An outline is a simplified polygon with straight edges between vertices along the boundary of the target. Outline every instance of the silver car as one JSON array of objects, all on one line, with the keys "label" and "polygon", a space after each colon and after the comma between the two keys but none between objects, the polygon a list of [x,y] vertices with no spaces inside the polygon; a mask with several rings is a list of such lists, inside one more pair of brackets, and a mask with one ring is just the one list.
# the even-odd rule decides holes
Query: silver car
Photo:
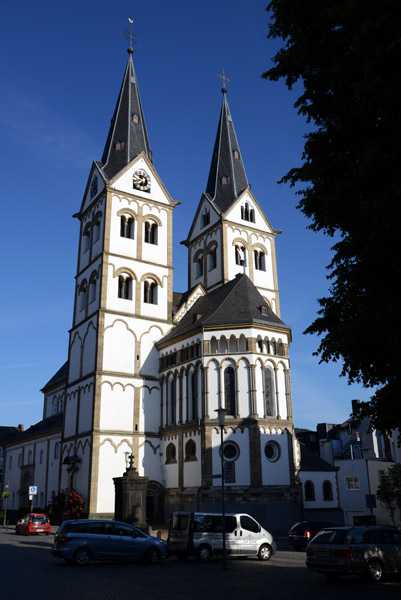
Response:
[{"label": "silver car", "polygon": [[105,520],[77,520],[63,522],[55,535],[54,544],[51,551],[53,555],[80,566],[88,565],[91,560],[101,561],[100,560],[115,561],[143,559],[151,563],[156,563],[167,557],[167,544],[161,539],[150,536],[129,524],[117,521]]},{"label": "silver car", "polygon": [[307,552],[306,564],[309,569],[323,574],[329,579],[334,579],[341,575],[352,574],[368,577],[372,582],[379,582],[385,574],[401,573],[401,533],[397,528],[374,526],[349,526],[347,527],[333,527],[322,529],[307,546]]}]

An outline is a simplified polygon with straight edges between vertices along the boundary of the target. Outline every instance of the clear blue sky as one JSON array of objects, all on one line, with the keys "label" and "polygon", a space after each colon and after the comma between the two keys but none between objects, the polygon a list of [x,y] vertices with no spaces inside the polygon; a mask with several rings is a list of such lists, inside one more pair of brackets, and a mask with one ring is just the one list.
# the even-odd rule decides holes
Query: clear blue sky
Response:
[{"label": "clear blue sky", "polygon": [[267,0],[205,0],[196,3],[186,0],[108,1],[33,2],[21,1],[4,7],[0,35],[0,77],[2,90],[0,98],[2,216],[0,237],[2,264],[2,281],[0,329],[0,425],[32,424],[42,419],[42,395],[40,390],[67,358],[68,331],[71,326],[79,224],[72,216],[79,208],[92,160],[100,160],[127,59],[127,44],[122,34],[129,26],[128,17],[134,18],[134,30],[140,41],[135,46],[134,59],[155,166],[173,199],[182,203],[174,212],[174,291],[184,291],[187,286],[186,249],[178,243],[186,237],[198,202],[205,189],[222,97],[217,76],[223,65],[230,79],[228,98],[249,182],[255,195],[273,227],[283,231],[276,241],[282,319],[292,327],[293,341],[290,351],[295,426],[314,428],[317,422],[342,422],[349,416],[352,398],[368,399],[372,393],[339,377],[341,364],[319,365],[313,354],[319,339],[301,334],[316,316],[317,298],[325,295],[328,285],[325,267],[330,261],[332,240],[307,230],[308,222],[296,208],[297,200],[294,189],[276,183],[289,168],[300,164],[306,124],[293,107],[299,88],[290,93],[282,82],[272,83],[260,79],[281,43],[267,39]]}]

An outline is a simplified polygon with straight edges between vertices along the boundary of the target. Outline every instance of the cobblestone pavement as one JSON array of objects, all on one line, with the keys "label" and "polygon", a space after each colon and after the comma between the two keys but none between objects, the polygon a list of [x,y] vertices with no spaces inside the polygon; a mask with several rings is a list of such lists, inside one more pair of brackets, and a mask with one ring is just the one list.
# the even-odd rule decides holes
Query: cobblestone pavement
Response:
[{"label": "cobblestone pavement", "polygon": [[280,550],[266,563],[255,560],[234,559],[229,561],[227,571],[222,570],[220,560],[214,559],[206,564],[191,560],[183,564],[172,557],[157,565],[138,563],[95,563],[85,567],[68,566],[63,560],[52,557],[50,550],[54,535],[16,536],[13,529],[7,532],[0,528],[0,563],[1,567],[0,588],[2,596],[15,600],[39,600],[50,597],[54,600],[70,600],[74,598],[89,600],[138,600],[197,599],[246,600],[254,599],[273,600],[290,600],[304,598],[311,600],[353,600],[362,596],[364,600],[394,600],[401,597],[401,578],[394,578],[376,586],[356,577],[343,578],[334,583],[328,583],[321,575],[308,572],[305,566],[305,553],[288,550]]}]

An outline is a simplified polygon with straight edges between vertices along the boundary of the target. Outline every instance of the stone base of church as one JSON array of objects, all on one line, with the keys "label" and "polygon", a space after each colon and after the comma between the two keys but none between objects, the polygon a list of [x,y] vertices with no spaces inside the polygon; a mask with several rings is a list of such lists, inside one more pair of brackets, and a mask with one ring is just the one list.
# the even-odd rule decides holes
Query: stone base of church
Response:
[{"label": "stone base of church", "polygon": [[[296,521],[301,520],[301,506],[298,500],[298,489],[291,486],[265,486],[258,488],[254,488],[235,486],[225,486],[225,513],[245,513],[251,515],[265,528],[274,535],[287,535],[289,529]],[[177,511],[188,511],[221,513],[222,509],[221,500],[221,486],[204,486],[199,488],[165,489],[165,523],[169,522],[171,513]]]}]

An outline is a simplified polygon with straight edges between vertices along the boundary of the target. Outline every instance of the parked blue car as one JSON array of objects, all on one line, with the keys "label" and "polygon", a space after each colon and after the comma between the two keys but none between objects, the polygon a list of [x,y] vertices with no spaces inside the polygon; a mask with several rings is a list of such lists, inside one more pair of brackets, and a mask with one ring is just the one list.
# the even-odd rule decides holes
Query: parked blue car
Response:
[{"label": "parked blue car", "polygon": [[167,558],[167,543],[160,539],[150,536],[131,525],[123,522],[108,520],[77,520],[63,522],[56,534],[51,552],[56,557],[62,558],[66,561],[81,566],[86,566],[91,560],[98,561],[104,560],[111,561],[136,560],[144,560],[150,563],[156,563],[163,559]]}]

